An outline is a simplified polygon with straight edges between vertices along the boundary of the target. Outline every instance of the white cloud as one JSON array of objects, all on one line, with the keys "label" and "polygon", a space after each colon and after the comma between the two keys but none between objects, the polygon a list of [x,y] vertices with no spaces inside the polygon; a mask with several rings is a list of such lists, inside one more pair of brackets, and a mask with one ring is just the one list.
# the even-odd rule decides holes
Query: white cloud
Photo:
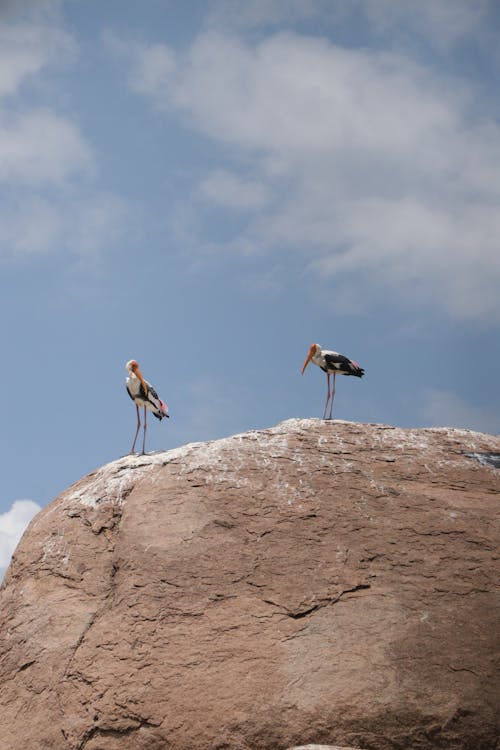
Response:
[{"label": "white cloud", "polygon": [[41,506],[31,500],[15,500],[8,511],[0,515],[0,577],[8,565],[12,555],[23,533],[31,519],[41,510]]},{"label": "white cloud", "polygon": [[[406,64],[389,56],[380,56],[348,51],[333,46],[325,40],[281,34],[272,37],[253,48],[237,39],[216,34],[207,34],[198,38],[192,48],[181,78],[172,89],[171,103],[187,116],[191,125],[220,142],[229,142],[244,149],[274,156],[285,155],[292,167],[299,159],[328,156],[341,149],[376,148],[406,150],[422,127],[445,127],[449,112],[438,98],[421,108],[422,93],[414,85],[409,92],[407,76],[399,68]],[[395,96],[400,97],[400,107],[394,112]]]},{"label": "white cloud", "polygon": [[24,194],[15,198],[6,198],[0,207],[0,257],[5,259],[26,258],[32,256],[49,254],[56,245],[64,223],[64,216],[54,205],[38,196]]},{"label": "white cloud", "polygon": [[[322,38],[280,32],[252,45],[238,36],[204,32],[187,51],[173,60],[173,50],[156,48],[146,67],[137,46],[132,49],[134,89],[145,93],[159,110],[177,113],[193,129],[220,144],[230,147],[242,163],[251,161],[254,185],[266,199],[265,206],[256,198],[254,220],[246,223],[244,236],[236,237],[232,247],[267,246],[268,252],[287,251],[302,255],[308,269],[342,288],[345,298],[353,297],[348,288],[353,277],[365,304],[389,293],[401,303],[426,304],[459,318],[482,319],[500,315],[500,266],[497,247],[500,225],[497,209],[500,191],[496,166],[500,161],[500,125],[475,111],[475,93],[469,84],[414,62],[401,54],[342,48]],[[224,170],[201,179],[198,193],[230,206],[230,179]]]},{"label": "white cloud", "polygon": [[[163,44],[154,44],[147,47],[137,47],[136,56],[136,66],[132,73],[129,82],[132,89],[140,93],[149,95],[155,97],[161,90],[161,88],[169,78],[175,72],[175,58],[171,51]],[[118,52],[120,48],[115,40],[115,46]],[[163,102],[164,100],[161,96],[159,101]]]},{"label": "white cloud", "polygon": [[66,60],[72,59],[76,53],[76,45],[73,38],[58,26],[50,25],[44,21],[38,25],[25,23],[9,24],[0,24],[0,97],[14,94],[25,81],[48,65],[55,63],[59,65]]},{"label": "white cloud", "polygon": [[90,172],[94,166],[93,155],[77,125],[68,118],[46,107],[26,107],[22,99],[23,87],[27,81],[38,82],[51,65],[61,67],[76,55],[76,42],[62,27],[52,11],[57,10],[57,3],[41,3],[44,12],[40,15],[35,12],[30,19],[15,23],[0,22],[0,183],[44,184],[61,182],[74,174]]},{"label": "white cloud", "polygon": [[[25,262],[33,259],[56,254],[63,254],[72,259],[78,270],[94,269],[96,259],[123,234],[125,223],[130,227],[130,210],[118,196],[105,192],[96,185],[98,174],[97,157],[76,119],[49,106],[37,106],[32,103],[47,91],[58,93],[50,76],[56,68],[60,69],[76,58],[77,42],[63,25],[59,0],[41,0],[35,4],[28,2],[6,3],[0,10],[0,259]],[[24,97],[27,90],[30,98]]]},{"label": "white cloud", "polygon": [[445,390],[429,389],[424,393],[423,416],[430,426],[446,426],[471,429],[498,435],[500,431],[500,417],[496,414],[483,408],[475,406],[462,400],[458,395]]},{"label": "white cloud", "polygon": [[224,170],[214,170],[202,179],[199,188],[201,194],[209,200],[218,205],[236,209],[258,209],[264,206],[269,197],[269,192],[266,186],[261,182],[245,179],[238,175]]},{"label": "white cloud", "polygon": [[93,165],[92,153],[76,126],[68,119],[46,109],[34,110],[10,117],[0,114],[0,183],[10,183],[45,184],[61,182],[76,172],[89,171]]},{"label": "white cloud", "polygon": [[104,251],[115,244],[131,228],[131,211],[126,202],[114,195],[97,191],[90,193],[80,191],[74,194],[49,198],[23,191],[6,198],[0,206],[0,259],[22,262],[36,258],[62,253],[76,261],[91,264]]},{"label": "white cloud", "polygon": [[[199,36],[181,65],[161,66],[140,84],[141,60],[138,54],[133,74],[136,89],[148,93],[158,107],[178,109],[192,127],[222,143],[231,143],[245,150],[276,159],[282,157],[289,169],[304,168],[303,161],[328,159],[328,167],[354,166],[358,174],[385,165],[385,177],[395,169],[397,174],[410,166],[420,176],[430,170],[433,177],[458,166],[446,140],[453,137],[452,147],[464,147],[461,105],[466,93],[462,87],[435,76],[399,55],[343,49],[321,39],[285,33],[273,36],[253,47],[236,38],[213,33]],[[477,134],[471,128],[473,154],[484,164],[484,135],[499,147],[500,135],[497,128],[490,126],[490,131]],[[154,88],[147,82],[154,78]]]},{"label": "white cloud", "polygon": [[[330,236],[335,236],[343,250],[336,253],[325,251],[311,262],[311,269],[325,279],[334,277],[341,278],[356,273],[361,296],[367,303],[373,293],[391,293],[401,301],[417,301],[441,307],[452,317],[486,318],[493,312],[500,313],[497,285],[500,278],[500,256],[497,239],[500,233],[500,216],[492,208],[463,205],[461,209],[432,204],[422,199],[365,199],[340,202],[329,216],[325,213],[322,222],[316,222],[316,246],[326,247]],[[276,220],[273,230],[277,232],[288,230],[291,223],[286,216]],[[296,242],[307,241],[303,234],[294,236]],[[353,300],[358,308],[360,299]]]}]

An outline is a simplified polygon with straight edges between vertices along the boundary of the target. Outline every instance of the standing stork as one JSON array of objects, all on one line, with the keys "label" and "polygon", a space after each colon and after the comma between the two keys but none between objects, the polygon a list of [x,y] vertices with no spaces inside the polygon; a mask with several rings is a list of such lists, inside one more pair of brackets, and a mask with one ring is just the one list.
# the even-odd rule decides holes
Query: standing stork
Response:
[{"label": "standing stork", "polygon": [[128,394],[135,403],[137,415],[137,426],[130,454],[134,452],[137,437],[141,423],[139,411],[139,407],[144,407],[144,412],[143,439],[142,454],[145,454],[145,444],[147,424],[146,421],[146,410],[151,411],[160,421],[165,417],[169,417],[167,405],[161,400],[153,386],[147,381],[143,377],[138,365],[137,361],[132,359],[126,363],[125,367],[128,374],[126,381],[126,386]]},{"label": "standing stork", "polygon": [[[328,403],[331,397],[330,413],[328,419],[332,418],[333,403],[335,392],[335,379],[337,374],[359,377],[361,378],[364,374],[364,369],[361,368],[358,363],[335,351],[325,350],[318,344],[312,344],[310,348],[302,369],[302,375],[310,361],[321,368],[327,374],[327,396],[323,415],[323,419],[325,419]],[[333,373],[333,390],[330,389],[330,377]]]}]

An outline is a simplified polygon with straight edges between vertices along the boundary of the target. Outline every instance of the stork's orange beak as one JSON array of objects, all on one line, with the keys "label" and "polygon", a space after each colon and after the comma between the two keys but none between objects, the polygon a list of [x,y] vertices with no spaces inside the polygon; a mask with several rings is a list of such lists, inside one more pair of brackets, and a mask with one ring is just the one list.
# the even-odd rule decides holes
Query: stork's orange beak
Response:
[{"label": "stork's orange beak", "polygon": [[311,360],[312,358],[312,351],[309,351],[309,352],[305,361],[302,368],[302,374],[304,374],[304,372],[307,366]]},{"label": "stork's orange beak", "polygon": [[144,389],[145,394],[147,395],[148,391],[148,387],[138,366],[135,369],[135,373],[137,377],[141,383]]}]

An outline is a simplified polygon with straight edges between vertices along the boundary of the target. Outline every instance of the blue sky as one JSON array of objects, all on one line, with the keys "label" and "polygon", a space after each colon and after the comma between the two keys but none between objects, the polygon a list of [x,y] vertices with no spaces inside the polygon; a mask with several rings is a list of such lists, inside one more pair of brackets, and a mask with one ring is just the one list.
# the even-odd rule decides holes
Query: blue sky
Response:
[{"label": "blue sky", "polygon": [[498,99],[500,8],[494,0],[202,0],[198,1],[133,0],[5,0],[0,5],[0,298],[3,346],[3,466],[0,497],[0,567],[6,565],[15,540],[34,512],[87,472],[129,451],[136,413],[124,390],[124,362],[133,357],[170,407],[171,420],[149,422],[148,448],[156,450],[267,426],[290,417],[321,416],[326,378],[316,367],[299,374],[310,343],[315,342],[356,359],[367,370],[364,380],[344,378],[338,383],[334,417],[407,426],[455,426],[499,432],[500,232],[500,104]]}]

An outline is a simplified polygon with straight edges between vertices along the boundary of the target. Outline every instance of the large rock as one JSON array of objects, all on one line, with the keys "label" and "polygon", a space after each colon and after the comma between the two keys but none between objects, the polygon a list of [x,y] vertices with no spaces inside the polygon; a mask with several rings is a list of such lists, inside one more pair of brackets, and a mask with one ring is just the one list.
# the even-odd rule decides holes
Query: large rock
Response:
[{"label": "large rock", "polygon": [[0,750],[281,750],[310,743],[361,747],[371,750],[492,750],[498,747],[498,676],[495,661],[499,643],[498,544],[499,473],[464,453],[500,452],[500,439],[468,431],[446,429],[408,430],[335,421],[291,420],[272,428],[152,455],[121,458],[86,477],[57,498],[30,523],[6,576],[0,601]]}]

